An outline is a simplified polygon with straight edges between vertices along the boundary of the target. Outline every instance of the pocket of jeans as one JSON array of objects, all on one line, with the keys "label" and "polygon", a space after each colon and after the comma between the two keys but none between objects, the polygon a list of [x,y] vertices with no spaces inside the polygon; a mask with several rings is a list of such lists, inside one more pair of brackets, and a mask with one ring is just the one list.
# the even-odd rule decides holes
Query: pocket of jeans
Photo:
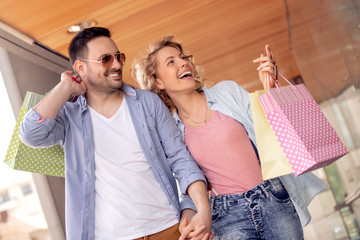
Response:
[{"label": "pocket of jeans", "polygon": [[277,180],[270,180],[272,181],[266,189],[268,192],[276,201],[281,202],[286,202],[291,201],[291,200],[287,191],[279,179],[275,179]]},{"label": "pocket of jeans", "polygon": [[221,208],[217,208],[212,211],[212,221],[213,223],[218,221],[222,219],[226,214],[227,210],[226,212],[221,206]]},{"label": "pocket of jeans", "polygon": [[240,240],[245,239],[243,240],[249,239],[241,230],[237,229],[231,232],[228,232],[219,236],[214,235],[213,240]]}]

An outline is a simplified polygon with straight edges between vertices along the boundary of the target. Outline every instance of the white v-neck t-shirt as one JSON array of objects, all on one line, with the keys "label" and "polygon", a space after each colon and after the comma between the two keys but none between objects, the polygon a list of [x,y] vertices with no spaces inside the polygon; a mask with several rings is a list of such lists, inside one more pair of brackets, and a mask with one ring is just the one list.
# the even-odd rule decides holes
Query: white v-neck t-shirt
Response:
[{"label": "white v-neck t-shirt", "polygon": [[159,232],[176,224],[178,220],[175,212],[157,180],[143,152],[136,134],[135,130],[126,102],[125,97],[118,111],[112,117],[107,118],[97,112],[89,106],[93,127],[93,131],[95,147],[95,239],[133,239]]}]

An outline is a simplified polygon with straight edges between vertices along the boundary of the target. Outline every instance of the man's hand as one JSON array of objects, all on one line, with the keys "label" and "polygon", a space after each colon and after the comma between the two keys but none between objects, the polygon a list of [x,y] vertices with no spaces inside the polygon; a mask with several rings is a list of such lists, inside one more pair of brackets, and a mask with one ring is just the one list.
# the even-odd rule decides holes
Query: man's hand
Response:
[{"label": "man's hand", "polygon": [[79,77],[75,76],[74,71],[66,71],[61,74],[61,81],[52,89],[50,93],[45,96],[45,98],[40,101],[34,108],[35,111],[45,119],[51,118],[49,119],[55,119],[62,106],[66,103],[70,96],[72,95],[76,96],[84,94],[86,90],[86,87]]},{"label": "man's hand", "polygon": [[211,231],[211,217],[210,208],[209,211],[200,212],[196,213],[194,210],[190,209],[186,209],[182,211],[182,215],[179,227],[179,230],[181,234],[179,240],[191,239],[192,240],[210,240],[212,239],[214,235]]},{"label": "man's hand", "polygon": [[61,82],[65,84],[70,90],[71,95],[77,96],[82,95],[86,92],[86,86],[79,76],[72,71],[66,71],[61,74]]}]

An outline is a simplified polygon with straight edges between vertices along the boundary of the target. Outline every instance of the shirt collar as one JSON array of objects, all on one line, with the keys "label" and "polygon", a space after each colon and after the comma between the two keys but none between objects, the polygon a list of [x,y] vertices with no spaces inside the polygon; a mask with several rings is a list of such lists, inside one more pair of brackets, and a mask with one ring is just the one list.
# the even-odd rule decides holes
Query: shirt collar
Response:
[{"label": "shirt collar", "polygon": [[176,123],[177,126],[181,121],[177,112],[177,110],[175,110],[173,114],[173,118],[175,119]]},{"label": "shirt collar", "polygon": [[203,87],[202,90],[205,94],[207,99],[208,105],[211,106],[212,106],[212,104],[216,103],[216,100],[211,93],[208,88]]},{"label": "shirt collar", "polygon": [[135,89],[124,83],[123,84],[123,85],[121,89],[123,90],[125,94],[131,97],[133,97],[137,98],[137,95]]}]

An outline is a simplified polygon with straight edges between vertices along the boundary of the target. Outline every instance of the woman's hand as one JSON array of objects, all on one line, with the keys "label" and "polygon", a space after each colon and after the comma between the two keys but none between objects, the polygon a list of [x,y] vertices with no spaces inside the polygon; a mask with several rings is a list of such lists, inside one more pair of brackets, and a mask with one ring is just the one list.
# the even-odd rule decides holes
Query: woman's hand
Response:
[{"label": "woman's hand", "polygon": [[[275,82],[277,82],[277,76],[278,72],[274,57],[272,53],[268,44],[265,47],[265,49],[264,54],[261,54],[259,58],[253,60],[254,63],[259,63],[259,67],[257,69],[259,73],[259,78],[262,83],[264,87],[264,89],[271,88],[275,86]],[[269,81],[269,85],[267,85],[267,74]]]}]

